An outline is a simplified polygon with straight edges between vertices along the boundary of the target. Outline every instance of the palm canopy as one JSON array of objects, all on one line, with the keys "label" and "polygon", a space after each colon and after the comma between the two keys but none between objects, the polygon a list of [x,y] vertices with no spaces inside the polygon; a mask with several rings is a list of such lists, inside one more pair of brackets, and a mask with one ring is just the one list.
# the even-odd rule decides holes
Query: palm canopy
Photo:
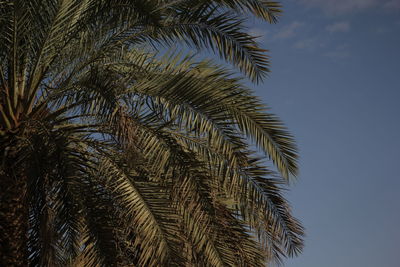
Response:
[{"label": "palm canopy", "polygon": [[[261,80],[268,73],[268,58],[243,26],[249,13],[273,24],[280,12],[279,3],[269,1],[219,0],[145,1],[54,0],[50,1],[0,1],[0,117],[1,185],[5,190],[1,197],[1,252],[3,265],[62,266],[66,265],[105,266],[123,265],[156,266],[264,266],[266,260],[280,260],[282,256],[296,255],[302,248],[302,227],[291,214],[288,204],[281,194],[282,187],[289,178],[297,173],[297,155],[294,140],[280,121],[251,92],[234,73],[212,62],[176,52],[161,55],[156,50],[161,46],[173,48],[178,41],[188,46],[215,52],[253,81]],[[251,140],[274,162],[280,176],[267,168],[256,152],[250,150]]]}]

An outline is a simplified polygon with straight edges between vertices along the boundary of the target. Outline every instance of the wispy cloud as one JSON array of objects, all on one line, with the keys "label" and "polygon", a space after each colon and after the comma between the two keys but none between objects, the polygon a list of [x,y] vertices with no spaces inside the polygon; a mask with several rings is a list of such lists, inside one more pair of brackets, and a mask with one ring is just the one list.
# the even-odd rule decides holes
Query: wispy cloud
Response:
[{"label": "wispy cloud", "polygon": [[303,3],[309,6],[314,7],[321,8],[325,11],[329,13],[346,13],[346,12],[358,10],[368,8],[373,6],[378,2],[382,0],[301,0]]},{"label": "wispy cloud", "polygon": [[302,4],[311,7],[320,8],[329,14],[341,14],[355,12],[366,9],[374,7],[375,8],[383,8],[400,9],[400,0],[300,0]]},{"label": "wispy cloud", "polygon": [[302,39],[295,42],[293,46],[294,48],[299,49],[311,51],[313,51],[318,47],[324,46],[323,45],[319,39],[315,37],[311,37],[311,38]]},{"label": "wispy cloud", "polygon": [[276,33],[272,38],[274,40],[282,40],[291,38],[295,36],[300,28],[304,26],[304,23],[296,21],[294,22],[292,22],[292,23],[285,26]]},{"label": "wispy cloud", "polygon": [[328,25],[326,28],[327,31],[332,33],[337,32],[346,32],[350,31],[350,23],[346,21],[340,21],[342,22],[338,22]]},{"label": "wispy cloud", "polygon": [[391,29],[386,27],[375,27],[371,30],[377,34],[386,34],[391,32]]},{"label": "wispy cloud", "polygon": [[391,1],[387,1],[384,5],[385,8],[392,9],[400,9],[400,0],[389,0]]},{"label": "wispy cloud", "polygon": [[338,46],[334,49],[325,53],[324,55],[334,60],[339,60],[344,59],[350,57],[350,53],[347,44],[343,44]]}]

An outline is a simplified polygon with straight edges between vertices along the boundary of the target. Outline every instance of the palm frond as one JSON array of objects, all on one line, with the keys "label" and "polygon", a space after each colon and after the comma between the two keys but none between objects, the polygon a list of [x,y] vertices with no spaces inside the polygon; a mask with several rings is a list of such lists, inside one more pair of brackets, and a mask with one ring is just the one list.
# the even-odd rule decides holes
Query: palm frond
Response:
[{"label": "palm frond", "polygon": [[[260,81],[269,71],[269,59],[245,27],[248,14],[252,14],[265,21],[275,23],[281,11],[278,3],[271,1],[243,0],[181,0],[175,1],[153,0],[114,0],[110,1],[79,0],[0,1],[0,181],[6,184],[6,209],[14,203],[26,203],[26,217],[21,211],[18,218],[12,218],[12,212],[0,214],[0,223],[23,218],[27,234],[13,240],[3,234],[0,241],[21,249],[17,265],[9,254],[0,265],[69,266],[264,266],[266,261],[280,261],[283,257],[297,255],[302,249],[303,228],[292,215],[288,204],[281,193],[289,179],[297,174],[297,151],[294,140],[280,120],[246,87],[236,73],[207,60],[198,60],[199,55],[173,52],[161,53],[165,49],[185,51],[189,48],[215,53],[255,82]],[[275,166],[270,170],[258,153],[263,153]],[[261,151],[251,151],[252,146]]]}]

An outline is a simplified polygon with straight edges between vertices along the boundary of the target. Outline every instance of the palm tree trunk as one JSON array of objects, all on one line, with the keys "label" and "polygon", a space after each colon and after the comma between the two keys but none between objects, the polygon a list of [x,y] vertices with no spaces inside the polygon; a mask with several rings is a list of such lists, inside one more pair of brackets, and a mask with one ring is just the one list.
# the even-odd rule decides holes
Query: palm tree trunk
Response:
[{"label": "palm tree trunk", "polygon": [[27,186],[26,179],[12,175],[6,170],[0,170],[0,250],[0,266],[19,266],[28,266],[27,236],[28,224],[28,208],[26,200]]}]

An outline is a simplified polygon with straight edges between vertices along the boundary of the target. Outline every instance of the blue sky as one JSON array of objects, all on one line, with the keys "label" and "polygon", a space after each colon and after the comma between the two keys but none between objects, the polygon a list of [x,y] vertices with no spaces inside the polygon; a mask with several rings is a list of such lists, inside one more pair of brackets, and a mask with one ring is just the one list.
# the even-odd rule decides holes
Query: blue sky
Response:
[{"label": "blue sky", "polygon": [[261,36],[259,40],[265,48],[269,49],[272,63],[272,74],[262,85],[253,87],[257,93],[286,124],[297,139],[300,151],[300,175],[298,181],[292,185],[287,195],[292,205],[294,214],[303,222],[307,233],[305,250],[299,257],[285,261],[285,266],[308,267],[373,267],[380,266],[394,267],[399,266],[400,214],[400,60],[400,0],[283,0],[284,13],[277,25],[265,25],[254,21],[251,32]]}]

